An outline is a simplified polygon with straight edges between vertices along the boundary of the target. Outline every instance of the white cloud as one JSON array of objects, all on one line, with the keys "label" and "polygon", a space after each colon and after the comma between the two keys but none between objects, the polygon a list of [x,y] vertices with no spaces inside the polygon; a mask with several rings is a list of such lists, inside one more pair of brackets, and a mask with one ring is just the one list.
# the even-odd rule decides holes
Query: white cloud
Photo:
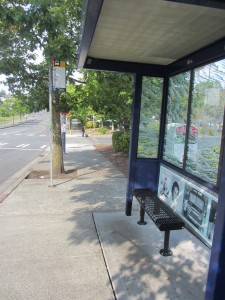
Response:
[{"label": "white cloud", "polygon": [[0,75],[0,90],[4,90],[8,93],[9,92],[8,87],[8,86],[3,84],[2,82],[5,81],[6,77],[5,75],[1,74]]},{"label": "white cloud", "polygon": [[38,64],[42,62],[43,62],[44,58],[42,53],[43,53],[41,49],[40,48],[38,49],[34,52],[36,56],[35,63]]}]

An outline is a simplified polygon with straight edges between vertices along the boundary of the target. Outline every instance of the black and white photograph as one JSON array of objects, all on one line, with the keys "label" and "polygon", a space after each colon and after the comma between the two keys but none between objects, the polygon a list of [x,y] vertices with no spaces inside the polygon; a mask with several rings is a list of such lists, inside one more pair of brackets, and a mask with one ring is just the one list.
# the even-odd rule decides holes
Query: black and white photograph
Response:
[{"label": "black and white photograph", "polygon": [[160,177],[159,184],[158,195],[161,200],[165,201],[167,205],[168,205],[176,211],[176,212],[181,213],[182,211],[182,203],[184,187],[184,179],[171,170],[162,166],[161,165],[160,172]]},{"label": "black and white photograph", "polygon": [[214,231],[216,216],[217,198],[213,195],[209,193],[206,189],[197,184],[173,170],[166,166],[161,165],[160,170],[158,193],[159,198],[164,201],[177,213],[178,213],[188,226],[188,227],[193,229],[194,234],[199,236],[211,245]]},{"label": "black and white photograph", "polygon": [[185,186],[183,204],[183,213],[184,217],[194,225],[201,233],[205,233],[206,227],[206,222],[208,203],[208,197],[202,193],[197,189],[186,183]]}]

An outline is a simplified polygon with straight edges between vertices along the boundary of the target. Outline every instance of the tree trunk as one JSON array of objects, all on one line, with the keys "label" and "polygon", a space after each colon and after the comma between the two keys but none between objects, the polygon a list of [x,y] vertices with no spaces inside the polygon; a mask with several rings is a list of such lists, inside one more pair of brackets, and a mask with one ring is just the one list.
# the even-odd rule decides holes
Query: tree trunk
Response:
[{"label": "tree trunk", "polygon": [[63,151],[62,147],[61,130],[60,115],[59,106],[59,94],[57,93],[53,93],[52,96],[52,123],[53,139],[52,160],[53,160],[52,165],[53,171],[53,175],[58,175],[64,173],[65,173],[63,159]]}]

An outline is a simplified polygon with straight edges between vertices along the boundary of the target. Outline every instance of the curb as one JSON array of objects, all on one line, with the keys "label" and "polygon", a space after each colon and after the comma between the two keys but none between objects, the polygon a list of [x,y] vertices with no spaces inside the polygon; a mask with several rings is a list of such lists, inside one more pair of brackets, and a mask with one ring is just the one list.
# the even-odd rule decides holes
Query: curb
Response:
[{"label": "curb", "polygon": [[[12,192],[29,174],[33,169],[32,168],[33,166],[41,160],[43,159],[43,151],[39,156],[29,163],[24,167],[9,178],[0,185],[0,203],[2,203]],[[49,154],[49,150],[48,149],[44,151],[44,157],[48,155]]]}]

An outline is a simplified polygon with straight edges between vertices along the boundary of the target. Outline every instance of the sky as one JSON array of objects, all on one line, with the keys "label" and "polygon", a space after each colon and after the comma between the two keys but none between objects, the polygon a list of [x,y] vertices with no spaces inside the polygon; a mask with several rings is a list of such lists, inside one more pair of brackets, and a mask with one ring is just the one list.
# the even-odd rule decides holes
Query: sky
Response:
[{"label": "sky", "polygon": [[[1,83],[0,84],[0,90],[5,90],[8,94],[8,87]],[[4,81],[5,80],[5,76],[1,74],[0,77],[0,82]]]}]

